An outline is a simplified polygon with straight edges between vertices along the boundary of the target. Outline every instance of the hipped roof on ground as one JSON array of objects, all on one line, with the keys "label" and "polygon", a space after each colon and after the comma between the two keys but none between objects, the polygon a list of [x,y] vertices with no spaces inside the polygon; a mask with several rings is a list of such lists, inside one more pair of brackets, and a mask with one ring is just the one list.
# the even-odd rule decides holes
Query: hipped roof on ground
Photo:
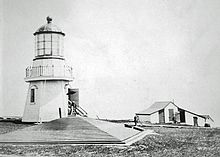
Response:
[{"label": "hipped roof on ground", "polygon": [[118,124],[94,119],[86,117],[70,117],[58,119],[45,123],[33,126],[28,127],[4,134],[0,135],[0,143],[21,144],[114,144],[130,144],[140,139],[140,137],[144,137],[145,135],[153,133],[148,131],[141,131],[126,127],[122,124]]}]

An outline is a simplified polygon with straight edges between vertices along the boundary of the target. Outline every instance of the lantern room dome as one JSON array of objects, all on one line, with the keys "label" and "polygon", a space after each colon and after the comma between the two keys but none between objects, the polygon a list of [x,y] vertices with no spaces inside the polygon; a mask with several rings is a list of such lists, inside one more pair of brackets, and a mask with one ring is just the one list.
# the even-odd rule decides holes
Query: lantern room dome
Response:
[{"label": "lantern room dome", "polygon": [[37,30],[34,34],[35,35],[45,33],[55,33],[65,35],[59,27],[53,24],[52,23],[52,18],[49,17],[49,16],[45,19],[47,20],[47,24],[46,24],[42,26],[38,29]]}]

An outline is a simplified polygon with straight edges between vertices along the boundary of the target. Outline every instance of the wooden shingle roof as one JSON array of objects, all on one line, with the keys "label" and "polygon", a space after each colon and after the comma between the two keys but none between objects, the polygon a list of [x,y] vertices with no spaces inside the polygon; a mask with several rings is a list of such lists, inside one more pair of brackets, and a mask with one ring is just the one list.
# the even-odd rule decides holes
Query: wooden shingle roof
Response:
[{"label": "wooden shingle roof", "polygon": [[135,114],[149,115],[160,110],[165,108],[165,107],[171,103],[176,106],[173,102],[169,101],[164,101],[160,102],[156,102],[148,108],[147,109],[137,113]]},{"label": "wooden shingle roof", "polygon": [[209,119],[213,121],[214,123],[214,121],[209,115],[205,115],[197,114],[188,110],[186,110],[182,108],[181,108],[176,105],[171,101],[158,101],[160,102],[156,102],[153,104],[148,108],[144,110],[137,113],[135,114],[138,115],[150,115],[163,109],[167,106],[172,103],[174,105],[179,109],[183,110],[189,113],[200,117],[205,119]]}]

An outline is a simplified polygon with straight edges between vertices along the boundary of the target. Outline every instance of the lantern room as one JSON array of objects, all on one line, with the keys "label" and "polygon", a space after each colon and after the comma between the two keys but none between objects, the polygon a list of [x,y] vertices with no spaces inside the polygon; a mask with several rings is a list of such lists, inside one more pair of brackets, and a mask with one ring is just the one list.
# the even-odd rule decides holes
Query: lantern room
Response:
[{"label": "lantern room", "polygon": [[63,39],[65,35],[61,30],[61,29],[56,26],[57,25],[52,24],[52,18],[48,17],[47,18],[47,24],[46,24],[42,26],[34,33],[35,39],[35,58],[42,58],[51,56],[54,57],[62,58],[64,57],[63,50]]},{"label": "lantern room", "polygon": [[26,75],[25,80],[26,82],[44,80],[64,80],[71,81],[73,80],[72,73],[72,67],[68,66],[65,62],[64,51],[64,44],[63,42],[65,34],[62,32],[60,28],[53,24],[52,23],[52,18],[48,17],[46,18],[47,22],[47,23],[39,28],[37,30],[34,34],[35,38],[35,53],[32,66],[27,67],[26,70]]}]

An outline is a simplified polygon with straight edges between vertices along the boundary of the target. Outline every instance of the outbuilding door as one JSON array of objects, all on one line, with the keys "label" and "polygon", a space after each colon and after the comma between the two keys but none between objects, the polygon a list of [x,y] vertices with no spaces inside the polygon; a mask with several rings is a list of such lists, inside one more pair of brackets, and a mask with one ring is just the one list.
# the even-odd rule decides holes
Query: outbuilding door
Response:
[{"label": "outbuilding door", "polygon": [[174,109],[169,109],[169,121],[174,121]]},{"label": "outbuilding door", "polygon": [[183,110],[179,110],[180,116],[180,123],[185,123],[186,122],[185,117],[185,111]]},{"label": "outbuilding door", "polygon": [[194,126],[198,126],[198,117],[193,117]]},{"label": "outbuilding door", "polygon": [[163,109],[159,111],[159,123],[165,123],[165,118],[164,109]]}]

